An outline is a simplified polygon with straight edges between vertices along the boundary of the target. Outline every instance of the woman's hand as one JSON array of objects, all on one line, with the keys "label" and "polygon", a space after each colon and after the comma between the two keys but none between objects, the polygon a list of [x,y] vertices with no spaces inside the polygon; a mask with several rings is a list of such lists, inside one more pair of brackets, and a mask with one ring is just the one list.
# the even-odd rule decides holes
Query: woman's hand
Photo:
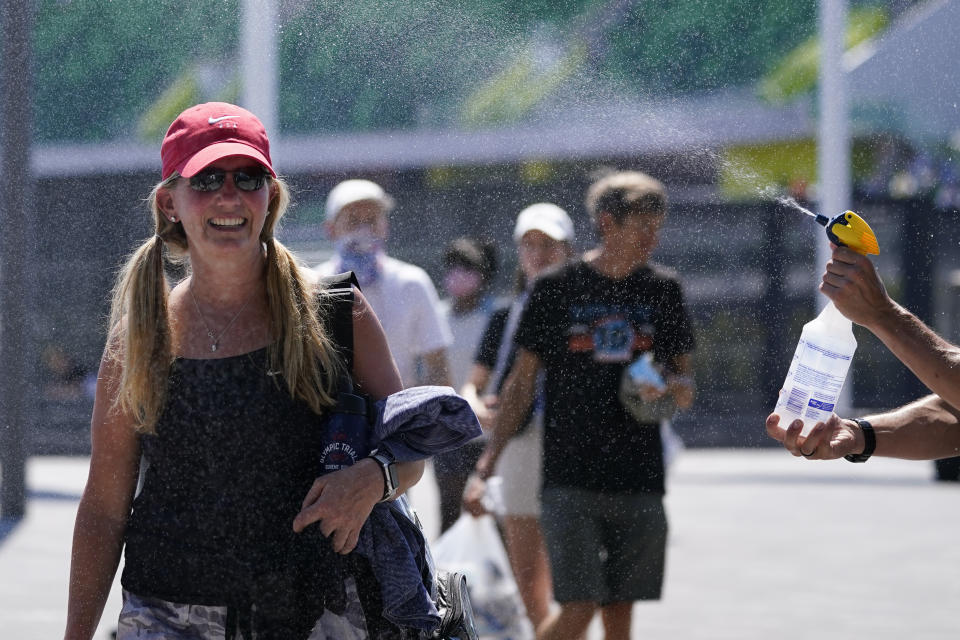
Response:
[{"label": "woman's hand", "polygon": [[361,529],[374,507],[383,496],[384,484],[382,471],[373,459],[364,458],[351,466],[317,478],[302,503],[301,510],[293,520],[293,530],[298,533],[318,521],[321,533],[328,538],[334,551],[343,554],[348,554],[356,547]]}]

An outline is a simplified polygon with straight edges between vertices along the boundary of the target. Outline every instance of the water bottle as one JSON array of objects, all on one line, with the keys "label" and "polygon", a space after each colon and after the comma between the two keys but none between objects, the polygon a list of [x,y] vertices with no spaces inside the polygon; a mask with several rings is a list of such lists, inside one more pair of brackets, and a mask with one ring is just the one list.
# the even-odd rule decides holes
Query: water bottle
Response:
[{"label": "water bottle", "polygon": [[338,395],[338,403],[330,413],[329,418],[321,433],[323,447],[321,451],[319,475],[344,469],[370,454],[371,449],[370,436],[372,429],[369,404],[371,401],[368,397],[340,391]]},{"label": "water bottle", "polygon": [[785,428],[799,417],[803,422],[802,435],[806,436],[817,422],[825,422],[834,410],[842,388],[857,345],[852,329],[852,322],[840,313],[830,301],[815,319],[807,323],[804,327],[774,411],[780,416],[780,425]]}]

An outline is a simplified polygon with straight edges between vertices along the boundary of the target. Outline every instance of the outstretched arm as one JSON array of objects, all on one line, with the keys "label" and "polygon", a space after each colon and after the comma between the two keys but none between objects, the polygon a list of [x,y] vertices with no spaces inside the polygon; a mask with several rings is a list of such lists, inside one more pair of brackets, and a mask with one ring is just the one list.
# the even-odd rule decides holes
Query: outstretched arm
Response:
[{"label": "outstretched arm", "polygon": [[[946,458],[960,455],[960,411],[936,395],[931,395],[892,411],[865,417],[875,429],[876,447],[873,455],[918,460]],[[806,438],[800,436],[802,422],[797,420],[786,428],[780,425],[778,414],[772,414],[767,418],[766,427],[769,435],[783,444],[793,455],[816,459],[835,459],[850,454],[861,453],[864,449],[863,433],[855,421],[832,416],[826,423],[818,423]]]},{"label": "outstretched arm", "polygon": [[832,300],[839,311],[851,320],[869,329],[929,388],[953,407],[960,406],[960,349],[940,337],[913,314],[889,297],[871,261],[845,247],[834,247],[832,258],[827,265],[820,290]]}]

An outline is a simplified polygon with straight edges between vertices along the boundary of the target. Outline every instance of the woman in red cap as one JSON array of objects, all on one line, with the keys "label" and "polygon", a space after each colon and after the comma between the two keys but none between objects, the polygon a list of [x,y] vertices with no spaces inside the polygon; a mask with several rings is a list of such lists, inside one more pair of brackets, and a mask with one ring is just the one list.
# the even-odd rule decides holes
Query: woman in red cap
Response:
[{"label": "woman in red cap", "polygon": [[[384,471],[370,458],[318,478],[318,432],[345,369],[333,337],[333,297],[273,235],[289,201],[289,190],[273,169],[265,129],[252,113],[229,103],[206,103],[187,109],[172,123],[161,146],[162,179],[149,196],[155,233],[131,255],[115,286],[109,336],[100,368],[92,424],[92,453],[88,481],[76,516],[66,638],[91,638],[96,629],[124,547],[123,595],[118,638],[225,638],[402,637],[403,633],[374,614],[378,598],[369,570],[346,561],[371,510],[385,495]],[[377,399],[401,390],[401,382],[378,320],[359,291],[354,291],[352,321],[355,350],[350,373],[356,386]],[[420,479],[423,463],[396,464],[400,494]],[[187,263],[187,276],[170,288],[164,273],[164,257]]]}]

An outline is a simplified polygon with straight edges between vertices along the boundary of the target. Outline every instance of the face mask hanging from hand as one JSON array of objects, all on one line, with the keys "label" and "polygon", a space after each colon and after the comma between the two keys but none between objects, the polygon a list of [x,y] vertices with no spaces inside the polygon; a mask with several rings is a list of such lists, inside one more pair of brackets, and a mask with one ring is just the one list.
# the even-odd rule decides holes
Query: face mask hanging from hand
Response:
[{"label": "face mask hanging from hand", "polygon": [[335,244],[335,248],[341,271],[353,271],[362,287],[375,283],[380,277],[382,266],[381,258],[384,252],[383,240],[379,237],[369,228],[363,227],[340,237]]}]

